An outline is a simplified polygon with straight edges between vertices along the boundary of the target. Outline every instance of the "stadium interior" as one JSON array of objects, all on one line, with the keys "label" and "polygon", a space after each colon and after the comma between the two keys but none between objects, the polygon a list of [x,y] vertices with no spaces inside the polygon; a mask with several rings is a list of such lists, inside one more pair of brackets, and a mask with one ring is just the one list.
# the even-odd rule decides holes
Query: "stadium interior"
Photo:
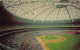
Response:
[{"label": "stadium interior", "polygon": [[80,50],[80,1],[78,0],[0,0],[0,50]]}]

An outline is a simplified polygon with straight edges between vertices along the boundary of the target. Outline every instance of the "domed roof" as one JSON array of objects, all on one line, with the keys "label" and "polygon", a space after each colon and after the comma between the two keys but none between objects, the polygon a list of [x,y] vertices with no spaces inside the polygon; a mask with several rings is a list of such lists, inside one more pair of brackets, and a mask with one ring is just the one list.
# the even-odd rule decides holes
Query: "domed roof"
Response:
[{"label": "domed roof", "polygon": [[67,1],[63,0],[2,0],[2,2],[6,10],[7,10],[11,13],[19,17],[27,19],[30,19],[34,21],[38,20],[43,21],[49,21],[64,20],[69,20],[73,21],[73,19],[80,19],[80,6],[79,8],[80,4],[79,1],[75,0],[77,1],[75,3],[74,0],[65,0]]}]

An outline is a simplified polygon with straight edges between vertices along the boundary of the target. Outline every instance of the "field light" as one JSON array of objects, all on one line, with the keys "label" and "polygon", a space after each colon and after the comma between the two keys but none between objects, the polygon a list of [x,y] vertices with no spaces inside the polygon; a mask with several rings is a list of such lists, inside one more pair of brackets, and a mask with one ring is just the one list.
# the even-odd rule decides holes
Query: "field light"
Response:
[{"label": "field light", "polygon": [[63,21],[62,22],[63,24]]},{"label": "field light", "polygon": [[72,22],[74,21],[73,19]]},{"label": "field light", "polygon": [[35,21],[35,20],[34,19],[34,21]]}]

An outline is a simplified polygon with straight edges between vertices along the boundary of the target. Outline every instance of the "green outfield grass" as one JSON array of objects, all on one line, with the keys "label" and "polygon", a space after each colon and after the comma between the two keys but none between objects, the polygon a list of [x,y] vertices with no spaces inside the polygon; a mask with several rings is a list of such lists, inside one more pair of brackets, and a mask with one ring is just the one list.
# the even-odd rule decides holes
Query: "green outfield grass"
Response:
[{"label": "green outfield grass", "polygon": [[[66,38],[66,40],[62,42],[54,43],[46,43],[46,46],[51,50],[74,50],[77,43],[80,42],[80,37],[76,35],[60,35]],[[45,34],[45,39],[56,39],[56,37],[52,37],[51,35],[51,37],[46,35]],[[39,37],[43,40],[43,39],[40,35]]]},{"label": "green outfield grass", "polygon": [[[45,39],[58,39],[56,37],[52,36],[45,35]],[[42,35],[39,35],[39,36],[43,41],[43,39]]]}]

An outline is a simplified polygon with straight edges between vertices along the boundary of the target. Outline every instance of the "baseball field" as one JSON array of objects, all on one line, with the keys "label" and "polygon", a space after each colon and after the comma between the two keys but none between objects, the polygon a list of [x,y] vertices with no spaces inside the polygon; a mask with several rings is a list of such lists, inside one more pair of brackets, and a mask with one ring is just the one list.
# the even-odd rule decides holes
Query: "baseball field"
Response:
[{"label": "baseball field", "polygon": [[80,43],[80,37],[76,35],[38,35],[40,36],[36,36],[36,37],[41,44],[41,46],[42,46],[44,50],[78,50],[79,47],[76,47],[78,43],[80,44],[79,41]]}]

